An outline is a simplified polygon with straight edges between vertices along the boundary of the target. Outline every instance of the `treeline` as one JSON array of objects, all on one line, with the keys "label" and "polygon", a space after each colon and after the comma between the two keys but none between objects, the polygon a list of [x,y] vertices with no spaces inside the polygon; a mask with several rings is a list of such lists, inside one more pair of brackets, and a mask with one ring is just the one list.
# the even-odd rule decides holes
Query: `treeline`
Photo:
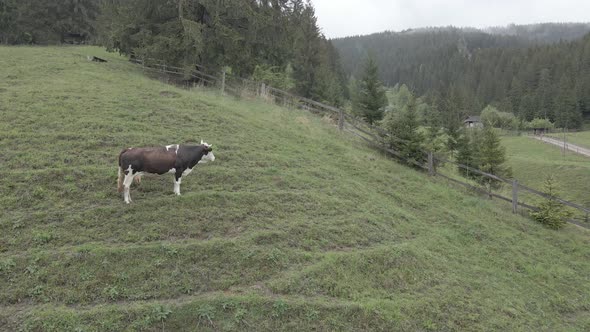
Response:
[{"label": "treeline", "polygon": [[318,27],[314,9],[308,1],[298,0],[122,0],[0,0],[0,44],[53,44],[62,42],[68,34],[80,35],[87,41],[104,46],[125,55],[162,60],[169,64],[190,69],[199,64],[211,71],[226,70],[235,75],[254,78],[301,95],[331,104],[342,105],[346,96],[346,77],[341,67],[338,54],[332,45],[321,33]]},{"label": "treeline", "polygon": [[256,73],[258,78],[310,98],[338,105],[343,102],[346,79],[336,51],[320,32],[313,7],[305,0],[236,0],[230,1],[208,0],[196,1],[180,0],[168,1],[146,0],[103,0],[97,24],[100,42],[109,48],[125,54],[160,59],[177,66],[190,67],[197,63],[211,70],[227,69],[238,76],[249,77]]},{"label": "treeline", "polygon": [[432,75],[425,70],[430,70],[437,65],[437,79],[442,80],[449,80],[454,78],[457,73],[455,69],[473,57],[473,51],[477,49],[504,48],[524,48],[531,45],[529,41],[513,36],[507,36],[493,35],[473,29],[468,30],[449,27],[447,28],[429,28],[410,30],[398,33],[394,32],[385,32],[362,36],[358,36],[335,39],[331,41],[339,52],[342,58],[342,63],[346,72],[357,77],[362,72],[365,59],[370,54],[375,58],[380,69],[380,77],[386,85],[392,86],[398,83],[406,84],[411,81],[416,81],[412,88],[422,88],[422,84],[429,83],[426,87],[439,83],[433,80],[429,82],[420,76]]},{"label": "treeline", "polygon": [[91,39],[95,34],[94,23],[99,11],[99,1],[95,0],[0,0],[0,44],[53,44],[63,42],[64,34],[73,33],[81,35],[87,39]]},{"label": "treeline", "polygon": [[512,36],[491,35],[479,31],[454,29],[450,28],[393,33],[389,32],[361,37],[351,37],[332,41],[341,54],[344,69],[349,73],[358,76],[369,51],[380,67],[380,78],[390,86],[400,83],[408,85],[413,92],[434,99],[441,95],[453,96],[448,102],[465,114],[476,115],[490,103],[502,111],[512,113],[524,121],[530,121],[535,118],[550,118],[558,127],[579,128],[584,117],[590,117],[590,35],[578,41],[533,46],[529,39]]}]

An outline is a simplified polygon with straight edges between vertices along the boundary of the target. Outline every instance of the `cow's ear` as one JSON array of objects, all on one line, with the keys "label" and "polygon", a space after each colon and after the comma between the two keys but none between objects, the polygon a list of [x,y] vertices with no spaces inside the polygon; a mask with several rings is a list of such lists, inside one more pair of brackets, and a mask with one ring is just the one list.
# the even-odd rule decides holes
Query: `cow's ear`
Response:
[{"label": "cow's ear", "polygon": [[213,149],[211,144],[210,146],[208,146],[207,150],[210,151],[214,150]]}]

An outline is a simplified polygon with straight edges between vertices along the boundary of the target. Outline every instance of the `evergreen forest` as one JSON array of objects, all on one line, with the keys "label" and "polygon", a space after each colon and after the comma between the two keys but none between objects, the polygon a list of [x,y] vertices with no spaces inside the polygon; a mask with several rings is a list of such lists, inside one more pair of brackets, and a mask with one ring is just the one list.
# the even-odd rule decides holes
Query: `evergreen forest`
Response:
[{"label": "evergreen forest", "polygon": [[580,128],[583,119],[590,119],[590,35],[586,35],[590,30],[588,24],[543,24],[534,26],[516,26],[501,28],[492,28],[487,31],[453,28],[437,28],[378,33],[366,36],[357,36],[331,40],[340,53],[345,71],[355,77],[363,76],[363,63],[370,53],[380,67],[380,79],[387,85],[405,84],[417,95],[430,97],[433,101],[438,96],[454,96],[450,102],[464,114],[477,115],[490,103],[502,111],[511,113],[526,122],[538,118],[548,118],[559,127]]}]

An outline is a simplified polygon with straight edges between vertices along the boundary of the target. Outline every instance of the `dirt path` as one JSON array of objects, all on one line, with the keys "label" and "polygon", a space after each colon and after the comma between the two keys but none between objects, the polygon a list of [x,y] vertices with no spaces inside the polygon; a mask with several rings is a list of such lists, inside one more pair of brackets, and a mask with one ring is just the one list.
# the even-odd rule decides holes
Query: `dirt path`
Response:
[{"label": "dirt path", "polygon": [[[585,156],[590,157],[590,149],[585,148],[572,144],[566,142],[565,146],[567,150],[569,150]],[[563,148],[564,144],[564,142],[560,140],[554,138],[543,136],[544,137],[538,136],[532,136],[532,138],[543,141],[544,142],[555,145],[560,147]]]}]

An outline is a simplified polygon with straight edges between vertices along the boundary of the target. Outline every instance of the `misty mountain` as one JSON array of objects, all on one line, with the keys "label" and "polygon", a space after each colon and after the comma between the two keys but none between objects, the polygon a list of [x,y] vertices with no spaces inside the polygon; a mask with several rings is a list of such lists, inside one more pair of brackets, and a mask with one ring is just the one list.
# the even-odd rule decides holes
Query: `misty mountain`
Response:
[{"label": "misty mountain", "polygon": [[400,32],[385,32],[362,36],[346,37],[332,40],[333,44],[339,52],[344,70],[349,74],[356,76],[362,71],[364,61],[369,53],[376,59],[381,71],[381,78],[387,85],[393,85],[399,82],[412,82],[415,76],[415,70],[421,66],[433,63],[438,63],[444,59],[452,61],[454,57],[469,57],[475,50],[490,48],[518,48],[527,47],[533,44],[530,40],[514,36],[494,35],[475,29],[463,29],[452,27],[442,27],[440,28],[431,28],[411,29]]},{"label": "misty mountain", "polygon": [[399,32],[384,32],[370,35],[333,39],[332,43],[340,53],[342,65],[347,73],[357,77],[361,74],[368,54],[372,55],[379,67],[381,80],[388,85],[405,84],[417,95],[449,95],[460,96],[460,101],[452,100],[455,104],[476,115],[488,104],[493,104],[526,120],[539,116],[548,118],[570,127],[580,126],[583,115],[590,118],[590,36],[570,41],[563,41],[590,30],[589,26],[577,24],[546,24],[529,26],[511,26],[504,28],[492,28],[494,33],[473,29],[462,29],[453,27],[416,29]]},{"label": "misty mountain", "polygon": [[542,43],[552,43],[562,41],[570,41],[582,38],[585,35],[590,32],[590,23],[541,23],[543,24],[520,25],[513,24],[503,27],[491,27],[481,30],[491,34],[500,35],[515,36]]},{"label": "misty mountain", "polygon": [[469,54],[476,50],[496,48],[521,48],[574,40],[582,38],[585,34],[590,33],[590,23],[544,23],[529,25],[511,25],[504,27],[492,27],[484,29],[447,27],[429,27],[414,29],[410,29],[399,32],[388,31],[369,35],[339,38],[331,40],[334,46],[338,49],[345,71],[356,76],[362,68],[363,60],[371,51],[381,68],[381,77],[384,82],[391,85],[408,80],[405,74],[412,67],[431,61],[438,61],[452,57],[453,53],[458,52]]}]

